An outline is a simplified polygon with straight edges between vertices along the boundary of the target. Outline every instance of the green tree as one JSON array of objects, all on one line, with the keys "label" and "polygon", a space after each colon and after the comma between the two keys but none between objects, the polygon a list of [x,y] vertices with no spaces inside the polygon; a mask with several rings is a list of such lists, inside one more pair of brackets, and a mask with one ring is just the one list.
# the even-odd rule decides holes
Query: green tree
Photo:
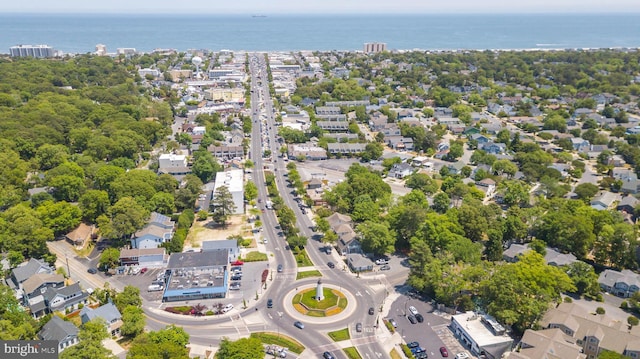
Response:
[{"label": "green tree", "polygon": [[100,219],[98,220],[101,233],[108,238],[124,238],[134,233],[145,225],[149,214],[147,210],[136,202],[132,197],[123,197],[110,208],[109,213],[109,217],[101,223]]},{"label": "green tree", "polygon": [[581,183],[575,187],[574,192],[578,198],[582,200],[586,203],[589,203],[594,196],[598,193],[599,187],[591,183]]},{"label": "green tree", "polygon": [[377,142],[370,142],[372,143],[368,143],[365,147],[365,149],[361,154],[361,159],[366,162],[368,162],[372,160],[375,160],[381,157],[383,153],[383,147],[381,143]]},{"label": "green tree", "polygon": [[242,338],[235,341],[231,341],[225,338],[221,341],[219,349],[216,353],[216,359],[260,359],[264,358],[264,349],[262,343],[258,338],[249,338]]},{"label": "green tree", "polygon": [[593,266],[581,261],[577,261],[564,267],[565,271],[573,283],[576,290],[575,293],[582,295],[586,294],[594,298],[600,291],[600,287],[598,281],[598,276],[595,272]]},{"label": "green tree", "polygon": [[120,312],[124,312],[125,308],[132,306],[137,308],[141,308],[142,302],[140,295],[140,289],[130,285],[124,286],[123,292],[117,294],[114,300],[114,303]]},{"label": "green tree", "polygon": [[244,198],[249,201],[256,199],[258,195],[258,191],[257,187],[254,182],[250,181],[249,181],[245,184],[244,193]]},{"label": "green tree", "polygon": [[38,326],[35,320],[23,309],[10,288],[4,284],[0,284],[0,327],[3,329],[0,332],[0,340],[29,340],[36,339],[37,329]]},{"label": "green tree", "polygon": [[60,355],[60,359],[88,358],[93,359],[109,359],[114,358],[110,351],[102,345],[102,340],[103,340],[109,337],[104,320],[100,318],[97,318],[83,324],[79,332],[78,336],[80,340],[80,344],[66,348]]},{"label": "green tree", "polygon": [[53,194],[54,198],[60,201],[65,201],[74,202],[78,200],[84,191],[86,187],[84,182],[82,178],[74,176],[66,175],[62,175],[51,178],[48,182],[48,185],[53,188]]},{"label": "green tree", "polygon": [[89,223],[95,223],[97,219],[100,215],[106,214],[110,206],[109,196],[107,192],[102,190],[87,190],[79,199],[78,206],[82,212],[82,218]]},{"label": "green tree", "polygon": [[429,175],[422,173],[416,172],[408,177],[405,183],[405,186],[413,189],[417,189],[429,195],[434,193],[438,190],[438,186],[437,182],[432,179]]},{"label": "green tree", "polygon": [[203,150],[194,152],[194,162],[192,166],[192,170],[193,174],[199,178],[203,183],[207,183],[214,178],[216,173],[222,171],[222,167],[218,163],[217,161],[209,151]]},{"label": "green tree", "polygon": [[517,333],[522,333],[533,325],[538,318],[548,309],[550,304],[559,300],[561,292],[572,291],[576,290],[570,278],[559,268],[547,265],[541,255],[533,251],[528,251],[520,257],[518,262],[505,264],[498,266],[489,278],[481,284],[481,290],[482,300],[490,314],[494,316],[498,321],[512,326]]},{"label": "green tree", "polygon": [[218,224],[226,225],[226,221],[231,214],[236,210],[236,206],[234,202],[233,197],[229,190],[227,186],[222,186],[217,189],[215,193],[211,205],[213,214],[213,218]]},{"label": "green tree", "polygon": [[122,335],[128,337],[135,337],[139,335],[144,332],[145,322],[145,317],[142,308],[135,306],[131,305],[126,307],[122,313],[122,320],[123,324],[120,329]]},{"label": "green tree", "polygon": [[100,254],[99,265],[102,268],[116,268],[119,264],[120,250],[116,248],[107,248]]},{"label": "green tree", "polygon": [[433,208],[436,212],[440,213],[444,213],[450,208],[451,204],[451,200],[448,194],[444,192],[439,192],[434,196],[433,203]]},{"label": "green tree", "polygon": [[58,202],[47,201],[40,204],[36,210],[44,225],[53,230],[55,236],[59,236],[68,232],[76,228],[80,224],[81,218],[81,211],[78,207],[64,201]]},{"label": "green tree", "polygon": [[186,346],[189,341],[189,336],[182,328],[171,325],[159,331],[153,331],[148,333],[144,333],[136,337],[133,341],[127,355],[127,359],[163,359],[168,358],[185,359],[189,359],[189,351]]},{"label": "green tree", "polygon": [[169,215],[175,212],[176,207],[175,204],[175,200],[173,194],[168,193],[164,192],[158,192],[153,195],[150,201],[150,205],[154,211],[163,214]]},{"label": "green tree", "polygon": [[364,251],[374,253],[378,255],[394,252],[395,236],[387,223],[378,223],[371,221],[367,221],[357,226],[357,230],[361,237],[361,243]]}]

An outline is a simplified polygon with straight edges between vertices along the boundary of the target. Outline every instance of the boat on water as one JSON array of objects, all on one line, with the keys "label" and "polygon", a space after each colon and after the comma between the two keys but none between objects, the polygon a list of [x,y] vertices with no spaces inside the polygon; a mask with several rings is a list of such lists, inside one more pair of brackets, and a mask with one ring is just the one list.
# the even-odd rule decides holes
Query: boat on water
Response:
[{"label": "boat on water", "polygon": [[265,15],[252,15],[253,18],[264,18],[268,16]]}]

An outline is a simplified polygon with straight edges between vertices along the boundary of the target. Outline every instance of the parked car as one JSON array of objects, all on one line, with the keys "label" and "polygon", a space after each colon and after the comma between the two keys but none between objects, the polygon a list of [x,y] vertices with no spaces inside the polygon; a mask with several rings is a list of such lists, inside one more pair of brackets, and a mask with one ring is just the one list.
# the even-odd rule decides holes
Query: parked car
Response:
[{"label": "parked car", "polygon": [[295,321],[294,324],[294,326],[300,329],[304,329],[304,325],[303,323],[299,321]]},{"label": "parked car", "polygon": [[427,359],[428,357],[426,351],[425,351],[418,353],[414,354],[415,359]]},{"label": "parked car", "polygon": [[242,279],[242,276],[240,275],[232,275],[231,278],[231,280],[238,281]]},{"label": "parked car", "polygon": [[414,348],[419,347],[419,342],[415,341],[413,342],[411,342],[407,344],[407,347],[410,349]]},{"label": "parked car", "polygon": [[147,272],[148,270],[148,268],[144,267],[146,268],[142,268],[140,272],[140,274],[143,274]]},{"label": "parked car", "polygon": [[448,357],[449,355],[447,350],[446,347],[440,347],[440,349],[439,349],[442,356],[443,357]]},{"label": "parked car", "polygon": [[238,282],[234,282],[229,286],[229,290],[240,290],[241,284]]},{"label": "parked car", "polygon": [[326,359],[335,359],[335,358],[330,352],[326,351],[323,354],[323,358]]},{"label": "parked car", "polygon": [[420,314],[419,313],[415,315],[417,321],[420,323],[424,322],[424,317]]},{"label": "parked car", "polygon": [[391,269],[389,265],[383,265],[384,266],[380,267],[380,270],[383,271],[389,270]]},{"label": "parked car", "polygon": [[388,260],[384,258],[378,258],[380,259],[376,259],[375,263],[378,265],[383,265],[388,264]]},{"label": "parked car", "polygon": [[397,328],[397,324],[395,320],[392,318],[388,320],[391,325],[395,328]]},{"label": "parked car", "polygon": [[283,271],[283,266],[282,264],[278,264],[277,268],[277,272],[279,272],[279,273]]},{"label": "parked car", "polygon": [[373,307],[370,307],[368,311],[369,316],[370,315],[374,315],[375,311]]},{"label": "parked car", "polygon": [[415,315],[419,313],[417,309],[413,306],[409,306],[409,308],[408,309],[411,314]]},{"label": "parked car", "polygon": [[91,274],[95,274],[97,273],[97,269],[95,268],[90,268],[86,271]]},{"label": "parked car", "polygon": [[267,300],[267,308],[272,308],[273,306],[273,301],[271,298]]},{"label": "parked car", "polygon": [[458,359],[468,359],[469,357],[469,355],[467,353],[463,352],[461,353],[457,353],[455,358]]},{"label": "parked car", "polygon": [[408,315],[407,318],[411,323],[412,324],[416,324],[417,322],[416,318],[412,315]]},{"label": "parked car", "polygon": [[335,268],[335,264],[332,262],[328,262],[327,265],[329,268]]},{"label": "parked car", "polygon": [[357,323],[356,326],[356,332],[362,332],[362,323]]},{"label": "parked car", "polygon": [[418,346],[418,347],[411,348],[412,355],[413,354],[415,355],[418,354],[425,352],[425,349],[421,347]]},{"label": "parked car", "polygon": [[224,306],[222,310],[222,313],[226,313],[230,311],[230,310],[234,308],[233,304],[228,304]]}]

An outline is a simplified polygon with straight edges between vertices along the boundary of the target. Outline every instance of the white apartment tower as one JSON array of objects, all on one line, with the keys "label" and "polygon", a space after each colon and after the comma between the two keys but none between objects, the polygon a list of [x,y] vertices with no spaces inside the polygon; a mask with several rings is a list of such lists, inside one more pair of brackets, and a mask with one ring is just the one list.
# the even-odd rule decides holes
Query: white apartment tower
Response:
[{"label": "white apartment tower", "polygon": [[377,42],[373,43],[365,43],[364,46],[364,52],[367,53],[377,53],[381,52],[386,51],[386,43],[380,43]]},{"label": "white apartment tower", "polygon": [[19,45],[10,47],[10,55],[13,57],[25,57],[44,58],[55,57],[55,50],[51,47],[47,45]]}]

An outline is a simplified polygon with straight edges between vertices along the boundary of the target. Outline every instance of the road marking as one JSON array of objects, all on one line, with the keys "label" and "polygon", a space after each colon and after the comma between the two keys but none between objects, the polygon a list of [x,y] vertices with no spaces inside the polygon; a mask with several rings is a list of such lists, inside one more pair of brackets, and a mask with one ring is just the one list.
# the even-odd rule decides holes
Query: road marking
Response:
[{"label": "road marking", "polygon": [[357,296],[361,296],[363,295],[359,292],[361,291],[357,291],[355,295]]}]

